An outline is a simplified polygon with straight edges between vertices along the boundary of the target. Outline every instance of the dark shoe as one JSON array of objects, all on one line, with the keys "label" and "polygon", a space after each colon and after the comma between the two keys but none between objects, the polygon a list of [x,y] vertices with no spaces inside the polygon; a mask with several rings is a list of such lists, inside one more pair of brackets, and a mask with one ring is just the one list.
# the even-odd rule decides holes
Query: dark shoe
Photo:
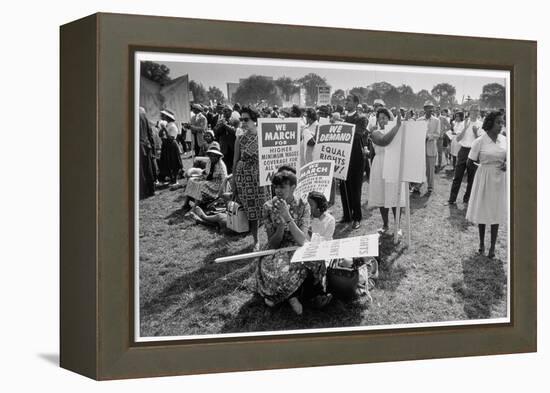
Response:
[{"label": "dark shoe", "polygon": [[359,229],[361,226],[361,222],[359,221],[354,221],[352,225],[352,229]]},{"label": "dark shoe", "polygon": [[478,253],[481,255],[484,255],[485,248],[483,247],[482,247],[478,249]]},{"label": "dark shoe", "polygon": [[495,251],[494,249],[490,249],[488,255],[487,254],[488,258],[492,258],[491,259],[495,257]]},{"label": "dark shoe", "polygon": [[338,223],[341,223],[342,224],[351,222],[351,219],[343,217],[343,218],[338,221]]},{"label": "dark shoe", "polygon": [[312,301],[312,306],[316,309],[321,309],[323,308],[331,302],[332,298],[332,294],[328,294],[324,295],[317,295]]}]

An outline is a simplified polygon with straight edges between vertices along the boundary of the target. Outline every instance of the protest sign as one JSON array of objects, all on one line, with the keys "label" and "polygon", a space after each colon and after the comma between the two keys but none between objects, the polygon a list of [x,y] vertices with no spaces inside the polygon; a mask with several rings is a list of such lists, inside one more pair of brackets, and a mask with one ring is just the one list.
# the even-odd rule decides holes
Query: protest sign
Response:
[{"label": "protest sign", "polygon": [[319,125],[317,134],[317,138],[313,153],[313,160],[329,160],[334,161],[334,178],[345,180],[347,175],[355,130],[355,125],[346,123],[337,123],[335,124],[327,124]]},{"label": "protest sign", "polygon": [[[383,177],[385,181],[394,182],[398,182],[401,157],[403,158],[403,166],[402,181],[409,182],[422,183],[425,179],[425,167],[426,163],[425,152],[425,142],[427,131],[427,121],[411,121],[403,121],[400,129],[390,144],[385,147],[383,171]],[[401,138],[404,133],[407,133],[403,150],[403,154],[401,154]],[[390,130],[395,124],[395,122],[390,122],[384,127]]]},{"label": "protest sign", "polygon": [[331,90],[330,86],[318,86],[318,94],[317,105],[329,105],[331,99],[330,94],[331,96]]},{"label": "protest sign", "polygon": [[301,247],[296,250],[291,260],[292,263],[299,262],[325,260],[343,258],[366,257],[375,257],[379,255],[378,246],[379,234],[351,237],[327,241],[317,236],[312,237],[312,241],[306,243]]},{"label": "protest sign", "polygon": [[294,194],[305,202],[307,202],[307,197],[310,191],[318,191],[324,194],[328,201],[330,199],[330,195],[335,162],[326,160],[320,160],[316,161],[313,161],[300,168],[298,184]]},{"label": "protest sign", "polygon": [[276,119],[260,118],[258,121],[258,134],[259,164],[260,186],[270,185],[274,174],[280,166],[287,165],[296,168],[298,167],[299,153],[300,130],[299,126],[298,119]]}]

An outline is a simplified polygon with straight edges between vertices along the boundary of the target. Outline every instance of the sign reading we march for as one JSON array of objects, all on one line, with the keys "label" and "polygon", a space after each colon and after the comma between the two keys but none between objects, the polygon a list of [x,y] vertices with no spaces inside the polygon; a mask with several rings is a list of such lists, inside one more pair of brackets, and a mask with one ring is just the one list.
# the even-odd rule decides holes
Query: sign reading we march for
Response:
[{"label": "sign reading we march for", "polygon": [[346,123],[338,123],[336,124],[323,124],[318,126],[317,138],[313,153],[313,160],[330,160],[334,162],[334,177],[338,179],[345,180],[347,175],[355,130],[355,125]]},{"label": "sign reading we march for", "polygon": [[313,161],[300,168],[298,184],[294,194],[305,202],[307,202],[307,197],[310,191],[318,191],[324,194],[328,201],[330,199],[330,195],[334,168],[334,161],[321,160],[317,161]]},{"label": "sign reading we march for", "polygon": [[287,165],[297,169],[299,157],[299,153],[300,131],[297,119],[278,119],[260,118],[258,121],[258,134],[259,164],[260,186],[270,185],[273,177],[279,167],[283,165]]}]

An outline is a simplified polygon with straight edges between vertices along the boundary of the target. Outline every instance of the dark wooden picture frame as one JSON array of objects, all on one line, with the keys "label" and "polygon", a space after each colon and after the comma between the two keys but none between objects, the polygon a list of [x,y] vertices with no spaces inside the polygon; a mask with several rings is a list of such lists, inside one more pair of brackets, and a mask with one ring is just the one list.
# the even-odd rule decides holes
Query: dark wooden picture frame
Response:
[{"label": "dark wooden picture frame", "polygon": [[[62,367],[96,379],[110,379],[359,363],[527,352],[536,351],[537,326],[536,271],[536,129],[536,42],[526,41],[265,24],[113,14],[96,14],[61,27],[61,211],[60,314],[61,338],[60,361]],[[490,69],[511,71],[510,122],[512,129],[510,177],[511,230],[510,235],[510,323],[501,324],[269,336],[221,338],[166,342],[135,343],[133,338],[134,260],[134,79],[134,54],[137,50],[315,60]]]}]

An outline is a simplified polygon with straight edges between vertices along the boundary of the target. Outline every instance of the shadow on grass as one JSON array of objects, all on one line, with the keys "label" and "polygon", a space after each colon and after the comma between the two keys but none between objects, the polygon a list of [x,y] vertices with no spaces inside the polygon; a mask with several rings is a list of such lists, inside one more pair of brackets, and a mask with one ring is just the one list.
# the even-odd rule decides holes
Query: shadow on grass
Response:
[{"label": "shadow on grass", "polygon": [[446,219],[449,220],[451,225],[461,231],[467,231],[473,224],[466,220],[465,217],[467,207],[460,209],[455,205],[448,205],[449,213]]},{"label": "shadow on grass", "polygon": [[452,284],[453,289],[457,295],[464,300],[464,310],[469,319],[483,319],[490,318],[493,305],[501,301],[506,292],[506,274],[504,270],[503,263],[500,259],[490,259],[484,256],[477,255],[473,255],[462,262],[464,278],[462,282],[456,282]]},{"label": "shadow on grass", "polygon": [[[216,264],[208,262],[192,272],[182,275],[176,278],[160,293],[152,300],[144,304],[141,308],[141,312],[144,317],[162,313],[173,304],[181,301],[182,296],[187,292],[192,293],[203,291],[208,289],[212,289],[214,281],[230,274],[234,271],[242,268],[250,264],[251,260],[243,260],[227,263]],[[212,262],[215,258],[227,255],[228,247],[212,251],[203,260]],[[244,252],[249,248],[239,251],[237,254]],[[201,296],[200,302],[204,302],[204,297]],[[223,290],[228,289],[224,287]]]},{"label": "shadow on grass", "polygon": [[221,333],[244,332],[278,331],[287,330],[316,329],[336,327],[358,326],[362,324],[363,316],[367,308],[366,300],[362,298],[347,302],[335,299],[321,310],[312,309],[308,303],[304,303],[304,310],[301,316],[295,314],[286,301],[272,308],[265,305],[262,298],[255,293],[249,300],[240,307],[236,315],[225,322],[221,329]]},{"label": "shadow on grass", "polygon": [[403,266],[394,264],[403,254],[407,248],[402,239],[397,245],[393,243],[393,236],[386,235],[380,237],[379,252],[379,276],[376,282],[376,288],[393,291],[397,289],[400,283],[407,275],[407,270]]}]

